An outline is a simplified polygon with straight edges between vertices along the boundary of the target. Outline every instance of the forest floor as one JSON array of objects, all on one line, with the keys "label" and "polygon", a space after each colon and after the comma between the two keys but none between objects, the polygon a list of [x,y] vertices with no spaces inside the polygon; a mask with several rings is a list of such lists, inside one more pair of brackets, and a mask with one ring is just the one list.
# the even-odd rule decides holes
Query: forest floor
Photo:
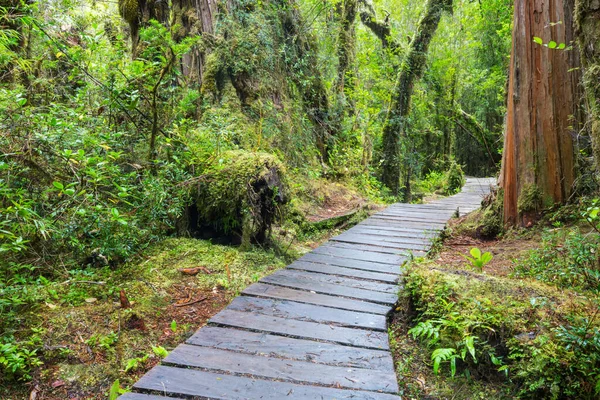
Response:
[{"label": "forest floor", "polygon": [[[46,289],[45,301],[23,315],[22,324],[24,328],[34,326],[31,341],[38,344],[43,365],[35,369],[29,382],[3,382],[0,376],[0,397],[4,400],[23,400],[106,399],[111,386],[118,378],[121,387],[128,387],[160,361],[164,354],[185,340],[223,308],[248,285],[281,268],[365,216],[364,211],[353,217],[335,219],[365,209],[376,209],[381,207],[342,184],[317,182],[299,205],[309,224],[303,231],[286,225],[274,228],[275,247],[267,249],[256,246],[244,251],[238,247],[217,245],[206,241],[187,238],[170,238],[151,246],[134,260],[115,269],[108,267],[84,270],[72,281],[49,283]],[[319,224],[332,217],[335,224]],[[127,308],[123,308],[123,300],[132,304]],[[120,300],[121,289],[127,299]]]},{"label": "forest floor", "polygon": [[[545,385],[552,386],[552,379],[574,368],[564,362],[559,367],[560,372],[552,371],[553,364],[542,343],[558,344],[554,333],[564,325],[584,316],[589,328],[599,323],[596,318],[600,298],[596,292],[561,286],[553,274],[574,276],[583,269],[570,259],[575,254],[584,255],[587,248],[594,257],[593,247],[586,247],[585,240],[591,245],[590,229],[580,222],[550,224],[546,221],[531,229],[510,231],[501,238],[488,241],[477,237],[472,224],[478,217],[476,212],[472,215],[449,221],[447,239],[426,259],[420,259],[407,264],[404,295],[390,321],[390,337],[401,393],[406,399],[516,399],[531,390],[540,398],[549,398],[543,392]],[[473,334],[479,325],[490,324],[491,335],[490,344],[495,345],[512,376],[518,371],[525,379],[509,379],[488,361],[483,363],[489,349],[484,341],[475,351],[480,362],[473,363],[467,353],[466,362],[457,361],[458,373],[451,378],[448,361],[442,362],[439,374],[434,373],[432,351],[443,346],[461,348],[461,334]],[[435,341],[414,337],[410,330],[420,322],[427,320],[439,323]],[[478,272],[466,258],[473,247],[492,254],[494,258]],[[557,268],[552,273],[535,275],[526,273],[528,268],[534,268],[536,264],[544,269]],[[584,390],[593,391],[593,381],[589,380],[576,396],[567,398],[593,398],[583,395]],[[538,361],[542,371],[537,375],[534,367],[529,371],[522,365],[533,365],[532,359]],[[530,349],[537,349],[537,358],[527,359]],[[585,239],[581,242],[569,242],[568,237],[580,237]],[[517,355],[515,348],[528,349]]]}]

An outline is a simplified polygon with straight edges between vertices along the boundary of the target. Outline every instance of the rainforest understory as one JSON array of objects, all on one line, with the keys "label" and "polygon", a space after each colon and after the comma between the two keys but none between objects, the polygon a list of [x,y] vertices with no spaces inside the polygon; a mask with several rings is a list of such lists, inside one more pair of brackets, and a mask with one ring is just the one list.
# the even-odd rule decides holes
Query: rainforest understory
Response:
[{"label": "rainforest understory", "polygon": [[390,318],[390,335],[402,397],[411,398],[505,398],[592,399],[600,397],[600,186],[600,2],[596,0],[479,0],[210,0],[158,2],[127,0],[112,2],[0,0],[0,399],[114,399],[224,307],[248,285],[294,261],[308,251],[393,202],[421,203],[460,192],[466,177],[498,177],[498,184],[479,210],[452,222],[428,256],[403,265],[404,291]]}]

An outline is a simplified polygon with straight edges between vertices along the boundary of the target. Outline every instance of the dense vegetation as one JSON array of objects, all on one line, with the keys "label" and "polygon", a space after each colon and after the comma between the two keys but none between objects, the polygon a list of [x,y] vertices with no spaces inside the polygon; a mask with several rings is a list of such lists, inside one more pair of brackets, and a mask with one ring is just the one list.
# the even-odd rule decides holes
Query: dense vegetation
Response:
[{"label": "dense vegetation", "polygon": [[[538,157],[515,166],[506,150],[543,142],[522,140],[511,108],[519,95],[509,57],[513,40],[513,0],[328,0],[198,1],[151,2],[132,0],[109,2],[0,0],[0,323],[0,398],[24,398],[26,392],[66,388],[84,398],[101,398],[118,377],[126,386],[161,357],[165,346],[173,346],[246,285],[283,265],[338,228],[361,218],[373,205],[457,193],[465,176],[497,176],[504,153],[502,187],[472,223],[472,235],[488,239],[505,233],[505,222],[530,228],[549,210],[587,195],[583,208],[563,211],[589,223],[567,228],[556,218],[556,231],[543,232],[541,247],[516,264],[513,278],[471,278],[426,264],[410,267],[407,284],[412,304],[410,323],[414,337],[438,338],[430,344],[449,349],[441,361],[460,360],[451,375],[470,371],[474,378],[517,381],[511,395],[561,398],[598,395],[600,349],[597,315],[598,289],[597,174],[589,173],[598,162],[598,10],[597,2],[564,0],[564,21],[542,20],[543,29],[566,29],[565,47],[543,36],[520,41],[548,53],[544,73],[566,59],[583,61],[554,79],[568,81],[578,90],[561,112],[553,110],[557,126],[569,125],[569,144],[561,131],[560,173],[543,170],[553,151],[526,147],[518,151]],[[187,297],[214,296],[200,321],[166,310],[184,291]],[[514,340],[571,297],[581,297],[583,306],[570,304],[529,342]],[[507,104],[517,143],[503,141]],[[128,297],[136,303],[134,309],[116,310],[112,303]],[[532,294],[507,299],[503,287]],[[546,183],[547,176],[559,177],[561,189]],[[449,328],[443,324],[461,312],[465,314]],[[205,270],[197,277],[186,275],[199,265]],[[544,91],[548,104],[563,101]],[[552,351],[551,363],[540,356]],[[545,303],[526,305],[539,297]],[[571,378],[561,375],[566,364]]]}]

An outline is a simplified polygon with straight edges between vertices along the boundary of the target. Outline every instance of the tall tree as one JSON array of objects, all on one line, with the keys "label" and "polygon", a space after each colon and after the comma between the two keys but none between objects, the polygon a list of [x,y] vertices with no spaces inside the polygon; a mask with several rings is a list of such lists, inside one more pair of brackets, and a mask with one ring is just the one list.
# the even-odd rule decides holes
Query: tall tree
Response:
[{"label": "tall tree", "polygon": [[589,107],[591,136],[595,162],[596,166],[596,171],[600,176],[600,1],[596,0],[576,0],[575,19],[575,26],[581,55],[582,63],[584,67],[584,86]]},{"label": "tall tree", "polygon": [[[382,182],[395,194],[399,194],[400,182],[401,155],[400,138],[406,135],[407,119],[409,115],[412,96],[415,84],[422,76],[425,69],[428,48],[444,12],[452,12],[452,0],[428,0],[425,7],[425,11],[418,25],[417,31],[411,41],[406,55],[400,68],[383,132]],[[405,175],[405,193],[410,196],[410,168],[406,168]]]},{"label": "tall tree", "polygon": [[513,38],[509,77],[508,100],[504,148],[500,181],[504,194],[504,222],[510,225],[520,224],[529,225],[542,207],[565,202],[571,194],[574,180],[574,147],[572,136],[578,130],[578,85],[580,75],[576,69],[579,65],[578,52],[565,50],[561,43],[569,44],[573,39],[573,0],[549,0],[544,2],[533,0],[515,0]]}]

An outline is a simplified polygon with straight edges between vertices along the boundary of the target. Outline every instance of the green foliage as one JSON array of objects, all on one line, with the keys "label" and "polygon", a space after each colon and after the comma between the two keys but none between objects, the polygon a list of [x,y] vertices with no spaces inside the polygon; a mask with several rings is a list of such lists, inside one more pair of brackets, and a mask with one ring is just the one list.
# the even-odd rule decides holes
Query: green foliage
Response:
[{"label": "green foliage", "polygon": [[36,367],[40,366],[44,363],[39,359],[37,352],[39,348],[39,337],[35,336],[27,342],[17,342],[11,337],[0,337],[0,370],[9,377],[13,377],[24,380],[31,380],[31,370]]},{"label": "green foliage", "polygon": [[[519,398],[573,398],[592,399],[597,397],[598,371],[600,360],[598,306],[596,295],[584,297],[567,289],[560,290],[535,281],[480,275],[438,267],[435,263],[425,261],[407,267],[406,287],[417,314],[417,323],[409,332],[425,343],[432,352],[431,358],[434,369],[439,372],[447,365],[452,376],[461,372],[466,375],[491,380],[509,378]],[[553,271],[555,277],[561,272]],[[524,260],[525,265],[532,260]]]},{"label": "green foliage", "polygon": [[464,256],[471,264],[475,268],[480,272],[484,269],[482,268],[491,261],[494,256],[489,252],[482,253],[479,248],[472,248],[470,251],[471,256]]},{"label": "green foliage", "polygon": [[541,208],[543,200],[541,190],[537,186],[533,184],[529,184],[524,186],[521,193],[520,193],[517,206],[519,213],[533,212],[537,212]]},{"label": "green foliage", "polygon": [[445,194],[449,195],[458,193],[462,188],[466,182],[463,171],[460,165],[453,161],[452,161],[448,170],[446,174],[447,174],[446,181],[444,189]]},{"label": "green foliage", "polygon": [[600,235],[593,233],[582,233],[580,229],[575,227],[561,230],[545,232],[542,237],[541,246],[530,253],[527,258],[517,261],[514,271],[515,277],[531,277],[549,284],[581,291],[592,291],[600,295],[600,271],[598,267],[598,247],[600,243]]}]

